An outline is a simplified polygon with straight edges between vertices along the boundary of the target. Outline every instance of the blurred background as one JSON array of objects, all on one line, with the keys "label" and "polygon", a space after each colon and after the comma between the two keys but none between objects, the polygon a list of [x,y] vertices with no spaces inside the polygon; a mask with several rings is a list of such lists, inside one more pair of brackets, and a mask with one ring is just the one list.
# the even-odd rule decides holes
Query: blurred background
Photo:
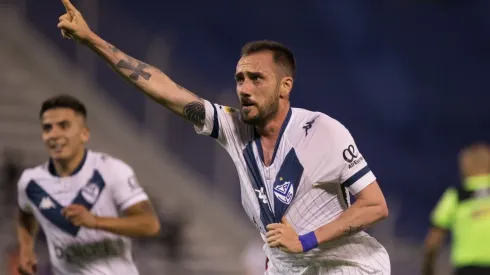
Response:
[{"label": "blurred background", "polygon": [[[461,147],[478,140],[490,141],[490,1],[436,0],[345,1],[325,0],[239,1],[73,0],[93,30],[128,54],[160,68],[177,82],[213,102],[234,106],[236,101],[233,75],[242,44],[253,40],[268,39],[281,41],[296,53],[298,71],[292,96],[293,106],[324,112],[336,118],[348,127],[376,175],[387,197],[391,217],[369,230],[389,250],[393,274],[420,274],[423,239],[429,225],[429,214],[446,187],[459,182],[457,154]],[[70,41],[63,40],[56,25],[64,9],[59,1],[1,0],[0,49],[0,147],[2,196],[0,210],[0,252],[4,255],[1,267],[5,270],[15,254],[13,214],[16,208],[16,181],[22,169],[43,162],[46,157],[41,142],[37,115],[42,101],[49,96],[62,93],[75,95],[87,104],[93,137],[90,146],[123,159],[135,168],[142,184],[152,196],[162,220],[162,236],[154,240],[136,241],[135,258],[143,274],[263,274],[264,261],[258,233],[242,211],[236,170],[227,154],[211,139],[197,136],[190,125],[151,101],[121,79],[91,51]],[[447,251],[440,257],[438,274],[450,274]]]}]

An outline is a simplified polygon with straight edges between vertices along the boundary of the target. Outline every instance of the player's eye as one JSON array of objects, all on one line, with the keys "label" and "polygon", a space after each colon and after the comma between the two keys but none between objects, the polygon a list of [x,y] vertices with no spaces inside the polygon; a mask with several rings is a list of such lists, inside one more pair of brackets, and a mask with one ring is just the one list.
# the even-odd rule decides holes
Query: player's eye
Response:
[{"label": "player's eye", "polygon": [[237,83],[238,84],[239,84],[243,83],[244,79],[243,76],[238,76],[236,77],[235,78],[235,79]]},{"label": "player's eye", "polygon": [[48,132],[52,129],[52,125],[50,124],[43,124],[42,127],[42,131],[44,132]]},{"label": "player's eye", "polygon": [[259,74],[250,74],[249,77],[252,81],[256,81],[264,79],[263,78],[263,76]]},{"label": "player's eye", "polygon": [[70,126],[70,122],[66,121],[63,121],[59,123],[59,127],[64,130],[68,129]]}]

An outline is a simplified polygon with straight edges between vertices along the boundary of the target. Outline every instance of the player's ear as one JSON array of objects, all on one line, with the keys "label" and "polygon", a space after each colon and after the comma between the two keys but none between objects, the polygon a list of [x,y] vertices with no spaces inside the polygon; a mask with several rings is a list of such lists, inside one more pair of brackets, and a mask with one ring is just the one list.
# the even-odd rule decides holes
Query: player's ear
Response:
[{"label": "player's ear", "polygon": [[81,139],[84,143],[88,142],[88,141],[90,137],[90,132],[88,128],[84,128],[82,131]]},{"label": "player's ear", "polygon": [[84,119],[82,128],[81,137],[82,141],[86,143],[90,138],[90,130],[85,119]]},{"label": "player's ear", "polygon": [[288,76],[286,76],[281,80],[280,89],[280,97],[283,98],[288,98],[293,86],[293,81],[292,77]]}]

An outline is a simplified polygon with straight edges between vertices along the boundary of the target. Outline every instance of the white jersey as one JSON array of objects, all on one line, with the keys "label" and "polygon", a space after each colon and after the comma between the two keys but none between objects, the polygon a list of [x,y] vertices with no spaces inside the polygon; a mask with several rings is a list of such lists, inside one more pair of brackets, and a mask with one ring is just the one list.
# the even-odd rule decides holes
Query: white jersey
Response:
[{"label": "white jersey", "polygon": [[46,235],[52,267],[55,275],[64,275],[68,274],[77,275],[137,275],[138,271],[132,259],[130,238],[114,234],[106,231],[91,229],[75,226],[64,217],[61,212],[63,208],[72,204],[80,204],[86,207],[94,215],[106,217],[118,217],[120,213],[129,207],[139,202],[148,200],[148,196],[138,184],[132,168],[120,160],[98,152],[87,151],[81,164],[70,177],[57,177],[51,162],[24,171],[18,183],[18,202],[21,210],[33,214]]},{"label": "white jersey", "polygon": [[[249,218],[255,223],[265,241],[266,226],[271,223],[279,223],[284,215],[299,235],[312,231],[336,219],[350,206],[349,192],[355,195],[377,179],[359,151],[349,131],[338,121],[322,113],[296,108],[290,109],[280,132],[272,158],[272,164],[267,167],[263,161],[263,154],[260,138],[255,135],[254,127],[243,122],[238,110],[205,101],[206,120],[203,127],[194,127],[199,134],[208,135],[214,138],[228,151],[238,171],[241,186],[242,204]],[[268,274],[342,274],[353,268],[353,274],[390,274],[389,256],[383,246],[364,231],[323,244],[307,253],[291,254],[264,245],[265,252],[269,260]]]}]

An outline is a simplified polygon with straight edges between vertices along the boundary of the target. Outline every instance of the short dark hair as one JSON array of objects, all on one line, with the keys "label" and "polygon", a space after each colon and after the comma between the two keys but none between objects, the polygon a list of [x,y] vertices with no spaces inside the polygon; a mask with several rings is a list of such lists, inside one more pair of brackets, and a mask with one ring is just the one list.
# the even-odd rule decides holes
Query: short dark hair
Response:
[{"label": "short dark hair", "polygon": [[87,116],[87,111],[85,105],[81,101],[74,97],[69,95],[63,94],[64,95],[59,95],[49,98],[43,102],[40,110],[39,117],[41,118],[44,113],[49,110],[59,108],[67,108],[72,110],[76,113],[82,115],[85,119]]},{"label": "short dark hair", "polygon": [[256,41],[250,42],[246,44],[242,47],[241,53],[241,57],[264,51],[273,51],[273,59],[275,63],[281,66],[285,69],[286,74],[294,78],[296,73],[296,63],[294,55],[292,51],[281,43],[275,41],[265,40]]}]

